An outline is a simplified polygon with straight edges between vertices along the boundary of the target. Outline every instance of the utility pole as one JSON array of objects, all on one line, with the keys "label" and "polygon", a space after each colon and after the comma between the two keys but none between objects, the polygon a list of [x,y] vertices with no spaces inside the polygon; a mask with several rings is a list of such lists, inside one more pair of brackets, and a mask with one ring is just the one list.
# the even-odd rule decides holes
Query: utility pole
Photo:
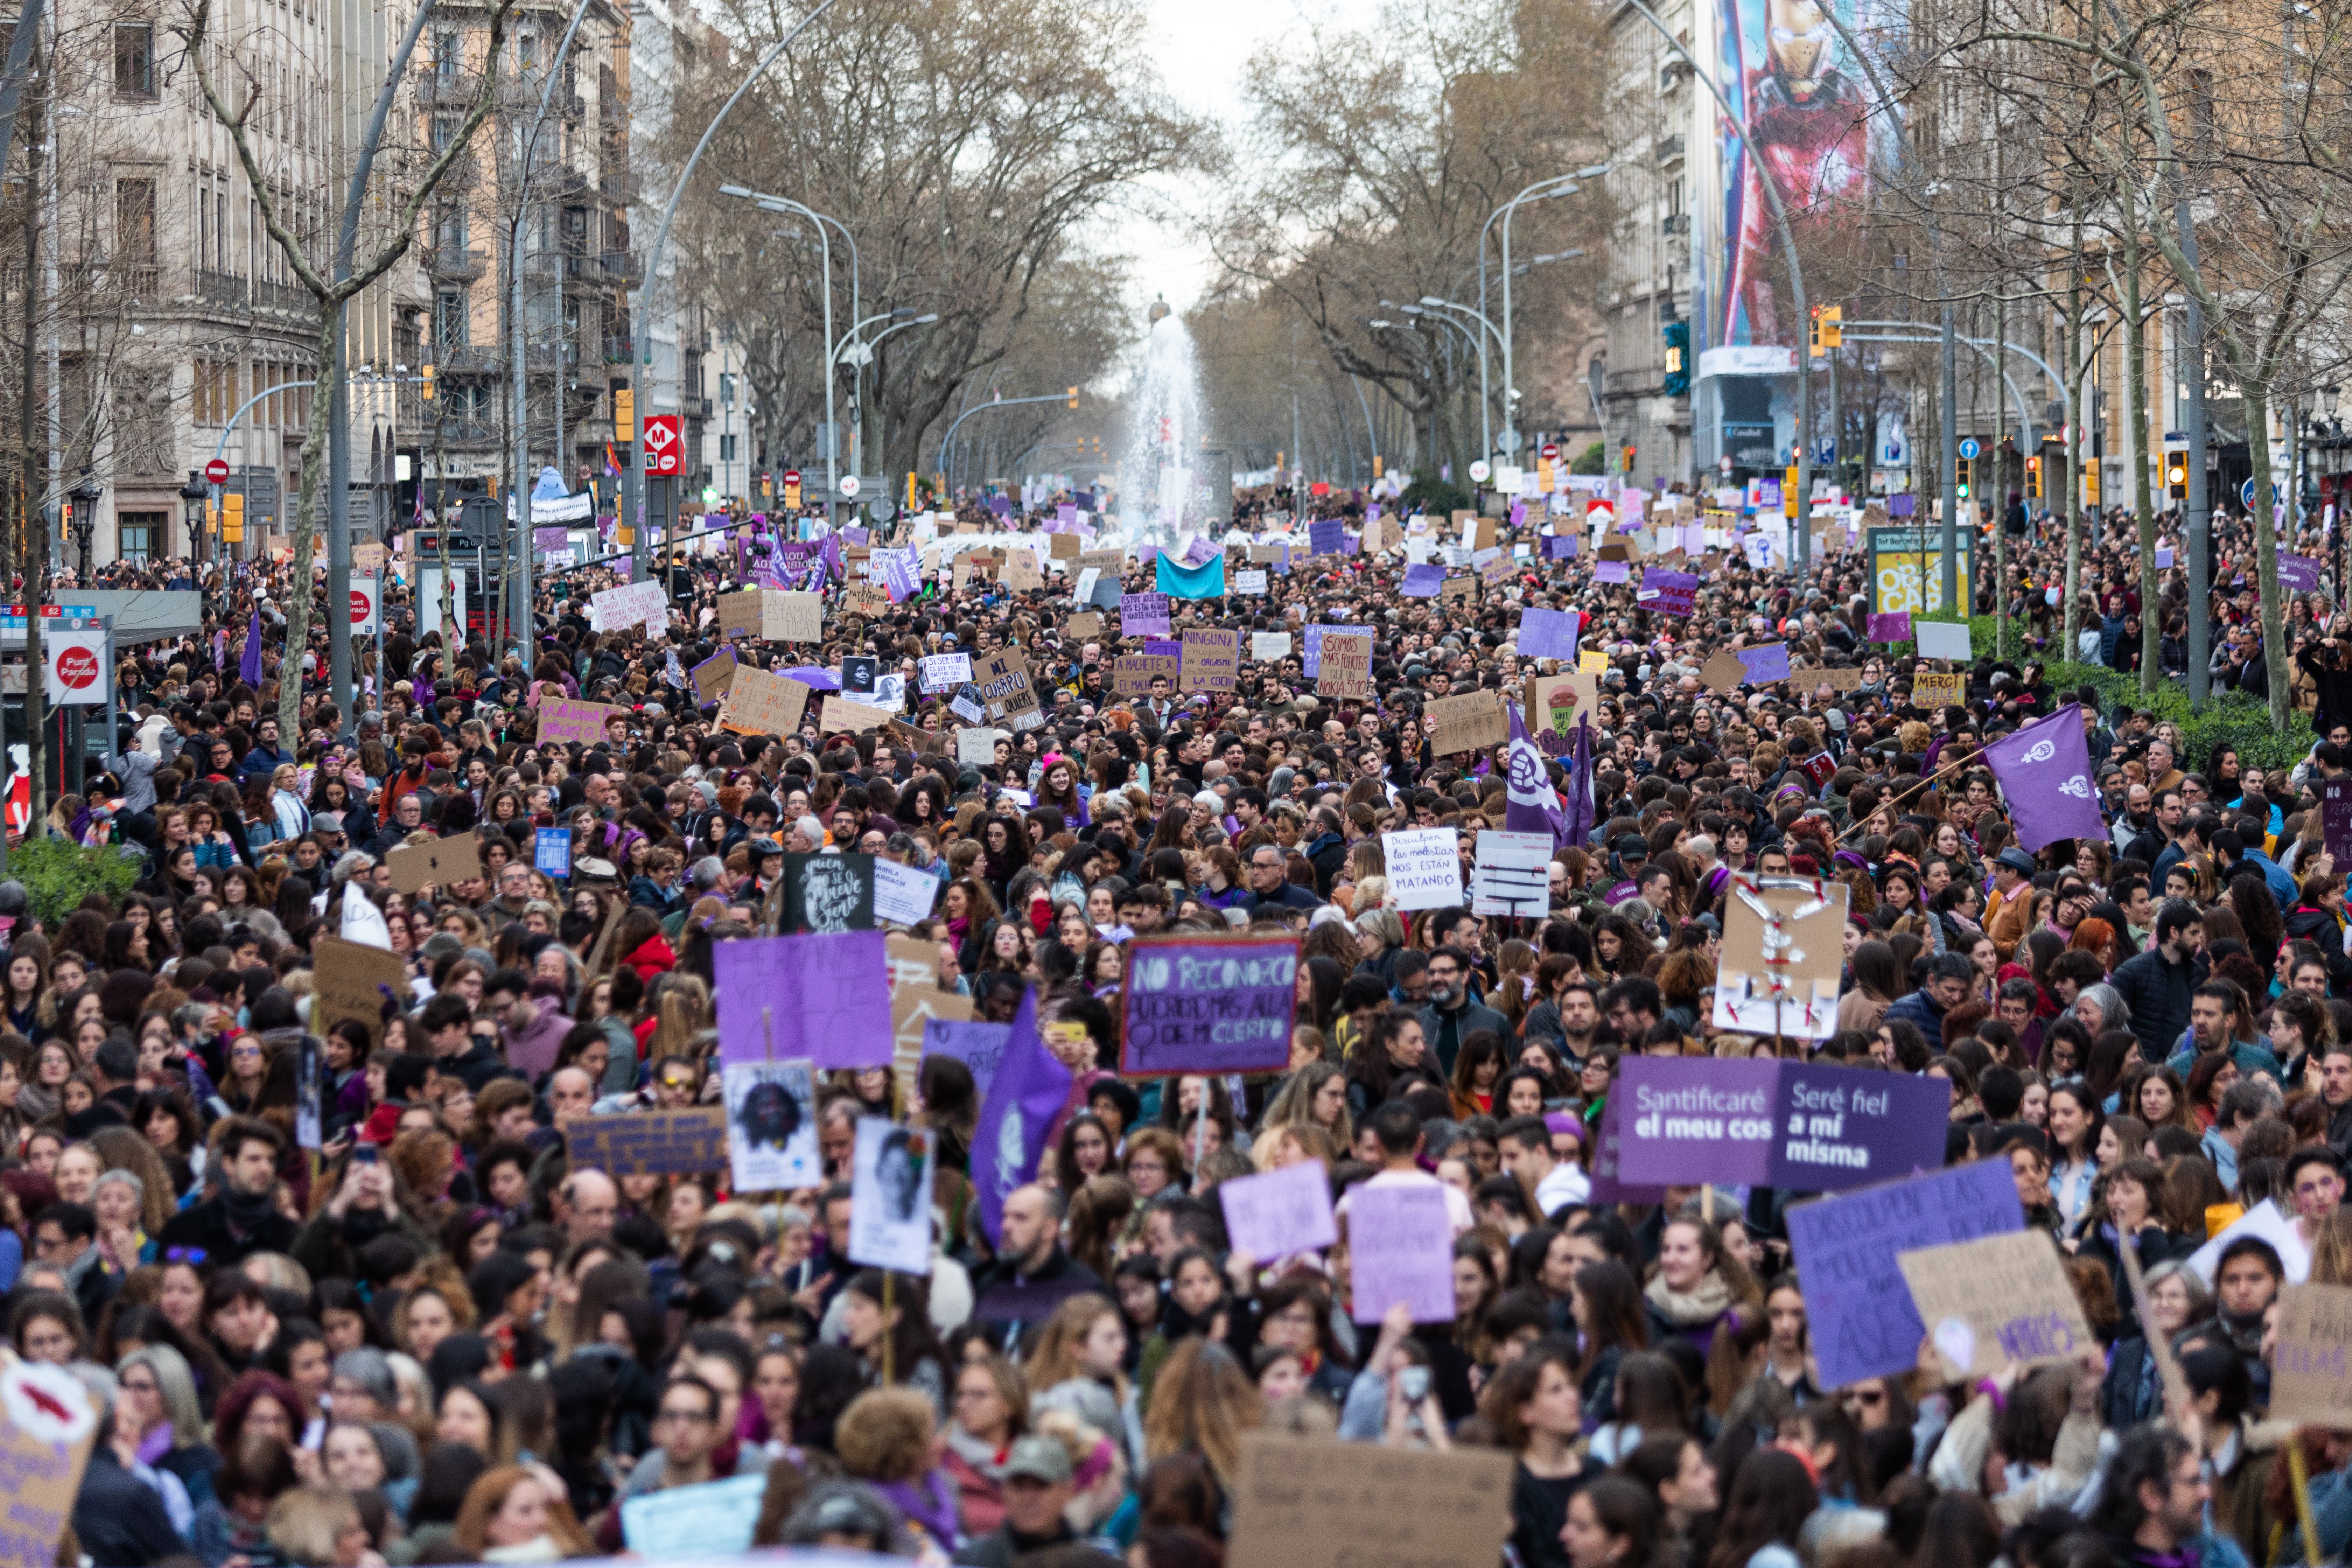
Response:
[{"label": "utility pole", "polygon": [[[2208,547],[2210,504],[2207,468],[2204,322],[2197,291],[2185,289],[2185,309],[2179,374],[2188,392],[2183,422],[2188,451],[2182,542],[2189,558],[2188,649],[2189,688],[2192,703],[2201,706],[2210,693]],[[2197,239],[2189,201],[2185,195],[2176,201],[2175,216],[2182,255],[2192,270],[2198,267]]]}]

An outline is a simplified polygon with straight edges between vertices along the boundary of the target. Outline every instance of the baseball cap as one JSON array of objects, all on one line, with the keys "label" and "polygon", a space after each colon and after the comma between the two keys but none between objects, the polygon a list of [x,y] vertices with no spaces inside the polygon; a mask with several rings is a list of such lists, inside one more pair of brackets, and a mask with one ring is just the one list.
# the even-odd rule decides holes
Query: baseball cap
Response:
[{"label": "baseball cap", "polygon": [[1051,1486],[1067,1483],[1072,1478],[1072,1468],[1066,1451],[1058,1441],[1041,1436],[1028,1436],[1018,1439],[1013,1446],[1001,1473],[1004,1480],[1024,1476]]}]

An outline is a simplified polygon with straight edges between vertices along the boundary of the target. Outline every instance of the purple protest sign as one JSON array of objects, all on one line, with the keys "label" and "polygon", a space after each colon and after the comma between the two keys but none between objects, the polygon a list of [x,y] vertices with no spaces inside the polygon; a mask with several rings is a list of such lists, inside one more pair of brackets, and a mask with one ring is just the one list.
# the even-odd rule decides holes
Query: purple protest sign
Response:
[{"label": "purple protest sign", "polygon": [[2335,779],[2320,781],[2324,849],[2338,865],[2352,865],[2352,774]]},{"label": "purple protest sign", "polygon": [[1577,656],[1576,645],[1582,617],[1577,613],[1533,607],[1523,608],[1517,640],[1517,654],[1524,658],[1548,658],[1573,662]]},{"label": "purple protest sign", "polygon": [[1312,679],[1319,678],[1322,643],[1326,634],[1334,630],[1346,630],[1350,628],[1335,627],[1322,624],[1311,624],[1302,627],[1302,672],[1306,679]]},{"label": "purple protest sign", "polygon": [[1591,1197],[1596,1203],[1660,1204],[1665,1200],[1665,1188],[1662,1185],[1633,1185],[1621,1180],[1622,1152],[1616,1117],[1622,1101],[1622,1093],[1611,1092],[1603,1102],[1591,1173]]},{"label": "purple protest sign", "polygon": [[1777,511],[1782,507],[1782,492],[1780,480],[1776,479],[1765,479],[1759,482],[1756,504],[1758,511]]},{"label": "purple protest sign", "polygon": [[1870,614],[1867,619],[1867,641],[1888,643],[1909,640],[1913,637],[1911,612]]},{"label": "purple protest sign", "polygon": [[1123,594],[1120,599],[1120,631],[1123,636],[1168,636],[1171,632],[1170,602],[1166,594],[1154,593]]},{"label": "purple protest sign", "polygon": [[542,553],[569,549],[569,534],[567,529],[560,527],[539,527],[532,530],[533,549]]},{"label": "purple protest sign", "polygon": [[1445,575],[1444,565],[1434,563],[1410,564],[1406,567],[1400,591],[1402,597],[1434,598],[1440,594]]},{"label": "purple protest sign", "polygon": [[720,1061],[726,1065],[807,1058],[820,1068],[888,1067],[892,1061],[893,1039],[884,932],[877,931],[735,939],[713,944],[714,994],[718,1000]]},{"label": "purple protest sign", "polygon": [[1808,1340],[1818,1360],[1822,1384],[1831,1388],[1911,1370],[1927,1332],[1895,1259],[1899,1253],[2023,1229],[2022,1209],[2006,1161],[1982,1161],[1895,1183],[1864,1188],[1788,1208],[1784,1217],[1806,1308]]},{"label": "purple protest sign", "polygon": [[1322,1164],[1310,1159],[1275,1171],[1218,1183],[1216,1189],[1224,1213],[1231,1252],[1263,1262],[1333,1245],[1338,1239],[1328,1176]]},{"label": "purple protest sign", "polygon": [[1011,1025],[933,1018],[925,1020],[922,1050],[922,1057],[947,1056],[963,1062],[972,1074],[978,1098],[985,1100],[1010,1038]]},{"label": "purple protest sign", "polygon": [[1782,1131],[1772,1146],[1769,1183],[1799,1192],[1840,1190],[1942,1166],[1950,1090],[1934,1079],[1795,1061],[1780,1062],[1770,1124]]},{"label": "purple protest sign", "polygon": [[1685,616],[1693,612],[1699,579],[1696,574],[1647,567],[1644,574],[1642,594],[1649,598],[1648,608],[1656,613]]},{"label": "purple protest sign", "polygon": [[1737,656],[1745,668],[1747,684],[1762,685],[1789,679],[1790,670],[1787,644],[1776,643],[1761,647],[1737,650]]},{"label": "purple protest sign", "polygon": [[1199,566],[1217,558],[1223,553],[1223,548],[1218,542],[1205,535],[1195,535],[1187,547],[1178,563],[1186,566]]},{"label": "purple protest sign", "polygon": [[1344,521],[1337,519],[1318,520],[1309,524],[1309,541],[1311,552],[1317,556],[1346,552],[1348,549]]},{"label": "purple protest sign", "polygon": [[2174,552],[2171,549],[2159,547],[2155,553],[2155,565],[2160,570],[2172,568],[2174,563]]},{"label": "purple protest sign", "polygon": [[1048,531],[1067,531],[1076,530],[1077,523],[1077,508],[1075,503],[1060,503],[1056,505],[1055,520]]},{"label": "purple protest sign", "polygon": [[1573,535],[1548,535],[1545,542],[1546,559],[1563,560],[1575,558],[1577,553],[1577,541]]},{"label": "purple protest sign", "polygon": [[1443,1187],[1433,1178],[1380,1176],[1352,1189],[1348,1195],[1352,1313],[1357,1323],[1377,1323],[1400,1301],[1409,1306],[1415,1322],[1452,1321],[1456,1309],[1452,1273],[1453,1234]]},{"label": "purple protest sign", "polygon": [[1281,1071],[1288,1065],[1295,1007],[1299,942],[1293,936],[1196,937],[1137,938],[1130,945],[1122,994],[1122,1073],[1132,1075]]},{"label": "purple protest sign", "polygon": [[1516,529],[1524,525],[1528,511],[1524,501],[1515,500],[1511,505],[1508,516],[1508,521],[1511,527]]},{"label": "purple protest sign", "polygon": [[1603,560],[1594,563],[1594,582],[1601,584],[1623,584],[1631,580],[1628,563],[1621,560]]},{"label": "purple protest sign", "polygon": [[1141,654],[1146,657],[1181,658],[1183,644],[1180,640],[1143,639],[1141,646]]},{"label": "purple protest sign", "polygon": [[844,542],[854,547],[868,547],[871,542],[870,531],[861,527],[848,526],[842,529],[840,536]]},{"label": "purple protest sign", "polygon": [[1887,503],[1887,510],[1890,517],[1903,518],[1915,516],[1916,512],[1916,496],[1909,492],[1902,492],[1890,497]]},{"label": "purple protest sign", "polygon": [[1642,1184],[1761,1184],[1769,1182],[1773,1143],[1772,1108],[1780,1063],[1769,1059],[1652,1058],[1625,1058],[1608,1096],[1622,1134],[1619,1180]]},{"label": "purple protest sign", "polygon": [[2094,786],[2079,704],[2068,704],[2047,718],[1987,746],[1983,753],[2011,810],[2020,847],[2030,854],[2058,839],[2102,837],[2106,830]]},{"label": "purple protest sign", "polygon": [[2276,558],[2277,577],[2283,589],[2298,593],[2317,591],[2320,581],[2320,563],[2308,558],[2281,553]]}]

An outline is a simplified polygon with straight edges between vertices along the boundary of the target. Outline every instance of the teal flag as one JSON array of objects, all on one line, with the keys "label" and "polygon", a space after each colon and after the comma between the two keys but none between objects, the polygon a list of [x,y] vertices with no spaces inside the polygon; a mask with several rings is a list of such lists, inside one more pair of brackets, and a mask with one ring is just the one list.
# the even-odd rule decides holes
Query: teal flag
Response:
[{"label": "teal flag", "polygon": [[1183,568],[1164,552],[1156,557],[1158,591],[1172,598],[1201,599],[1225,596],[1224,558],[1221,553],[1198,567]]}]

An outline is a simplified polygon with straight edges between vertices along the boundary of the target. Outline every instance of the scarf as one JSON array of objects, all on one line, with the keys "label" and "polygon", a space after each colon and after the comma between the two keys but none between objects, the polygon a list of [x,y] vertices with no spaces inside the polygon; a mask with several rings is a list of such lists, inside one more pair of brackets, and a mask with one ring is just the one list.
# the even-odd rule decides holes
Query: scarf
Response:
[{"label": "scarf", "polygon": [[222,1203],[233,1232],[240,1237],[250,1236],[276,1212],[271,1192],[252,1194],[245,1194],[225,1184],[222,1193]]},{"label": "scarf", "polygon": [[1721,1317],[1733,1304],[1730,1290],[1719,1273],[1710,1269],[1693,1292],[1678,1292],[1669,1289],[1662,1274],[1653,1279],[1643,1291],[1644,1299],[1678,1329],[1703,1326]]}]

